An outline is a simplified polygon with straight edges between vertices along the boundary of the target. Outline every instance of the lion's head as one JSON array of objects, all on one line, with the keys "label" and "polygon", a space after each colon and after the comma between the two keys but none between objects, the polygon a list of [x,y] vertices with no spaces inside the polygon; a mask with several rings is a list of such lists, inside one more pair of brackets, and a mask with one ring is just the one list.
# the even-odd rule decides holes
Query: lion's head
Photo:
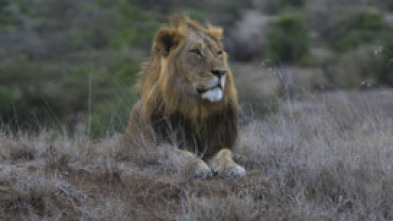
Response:
[{"label": "lion's head", "polygon": [[151,51],[151,58],[145,65],[140,76],[139,87],[142,93],[142,112],[145,116],[149,116],[155,111],[162,111],[166,114],[177,112],[191,119],[199,120],[221,111],[226,108],[237,108],[237,97],[232,75],[227,63],[227,55],[221,42],[222,33],[222,29],[209,25],[205,28],[197,22],[183,16],[173,16],[170,26],[162,29],[157,32],[154,39]]}]

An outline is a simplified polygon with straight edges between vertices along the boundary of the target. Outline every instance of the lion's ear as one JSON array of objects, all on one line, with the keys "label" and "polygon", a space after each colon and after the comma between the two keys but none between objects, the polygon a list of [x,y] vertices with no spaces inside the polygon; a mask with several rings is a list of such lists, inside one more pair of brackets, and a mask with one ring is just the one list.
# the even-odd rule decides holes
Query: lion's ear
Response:
[{"label": "lion's ear", "polygon": [[154,53],[162,54],[161,55],[165,56],[169,55],[170,51],[177,47],[178,46],[180,41],[183,37],[183,36],[178,30],[174,29],[161,29],[161,30],[157,32],[155,38],[152,50],[153,50]]}]

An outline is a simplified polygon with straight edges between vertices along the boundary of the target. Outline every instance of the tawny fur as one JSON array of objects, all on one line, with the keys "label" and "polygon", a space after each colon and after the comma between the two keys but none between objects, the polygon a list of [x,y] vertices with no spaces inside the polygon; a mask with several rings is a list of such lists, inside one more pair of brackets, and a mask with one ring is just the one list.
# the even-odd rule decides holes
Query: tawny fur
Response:
[{"label": "tawny fur", "polygon": [[[172,20],[170,27],[159,30],[156,34],[152,46],[150,59],[145,63],[139,76],[137,87],[141,92],[141,100],[133,108],[125,134],[125,140],[132,144],[134,136],[142,131],[143,136],[158,143],[167,142],[180,149],[189,151],[205,160],[212,157],[224,148],[231,150],[237,142],[237,119],[238,111],[237,94],[232,75],[227,63],[227,56],[221,43],[222,29],[209,25],[205,28],[197,22],[182,16],[175,16]],[[212,82],[220,82],[225,77],[224,85],[220,84],[222,92],[222,98],[216,97],[212,100],[207,100],[200,94],[211,87]],[[225,75],[221,78],[214,74],[212,70],[225,70]]]}]

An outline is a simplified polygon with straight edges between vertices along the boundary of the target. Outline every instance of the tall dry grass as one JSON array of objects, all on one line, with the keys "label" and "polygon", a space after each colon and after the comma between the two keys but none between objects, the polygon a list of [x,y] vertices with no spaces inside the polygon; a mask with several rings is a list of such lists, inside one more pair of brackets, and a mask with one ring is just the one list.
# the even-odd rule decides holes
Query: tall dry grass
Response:
[{"label": "tall dry grass", "polygon": [[145,142],[142,137],[138,137],[139,146],[124,147],[118,135],[95,141],[81,135],[70,136],[64,133],[41,131],[38,135],[22,134],[13,135],[5,129],[0,132],[0,220],[182,220],[393,220],[393,214],[393,91],[389,90],[360,92],[356,91],[317,94],[297,100],[281,100],[277,112],[242,125],[239,145],[236,149],[236,160],[248,170],[247,176],[234,180],[226,180],[216,177],[206,180],[192,179],[193,162],[176,155],[165,145],[156,147]]}]

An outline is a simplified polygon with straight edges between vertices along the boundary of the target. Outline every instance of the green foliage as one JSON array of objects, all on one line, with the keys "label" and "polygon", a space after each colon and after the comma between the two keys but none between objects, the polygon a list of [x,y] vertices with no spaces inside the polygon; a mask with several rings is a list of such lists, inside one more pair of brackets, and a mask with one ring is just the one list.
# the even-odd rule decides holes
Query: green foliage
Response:
[{"label": "green foliage", "polygon": [[362,12],[347,14],[340,18],[336,20],[334,24],[326,32],[326,37],[331,47],[340,52],[344,52],[350,49],[356,48],[362,44],[369,43],[378,40],[378,36],[380,36],[383,32],[386,27],[381,14],[374,12]]},{"label": "green foliage", "polygon": [[0,97],[2,97],[2,99],[0,101],[0,105],[1,107],[5,107],[9,104],[16,103],[22,98],[22,94],[19,88],[11,87],[4,85],[0,85]]},{"label": "green foliage", "polygon": [[[91,135],[104,135],[107,129],[119,129],[122,121],[127,122],[126,111],[128,111],[135,99],[135,95],[131,89],[135,81],[135,76],[138,71],[140,61],[129,57],[115,62],[107,68],[97,68],[93,66],[89,66],[81,65],[74,69],[67,70],[63,73],[55,71],[61,69],[61,65],[44,63],[37,64],[29,62],[20,65],[10,62],[5,62],[0,64],[1,79],[3,84],[0,87],[0,120],[7,124],[16,124],[10,126],[22,127],[26,126],[31,127],[37,122],[41,122],[36,125],[49,125],[60,126],[65,125],[71,128],[75,126],[73,120],[69,121],[79,114],[87,117],[90,108],[92,118],[91,131]],[[113,120],[116,114],[120,115],[116,117],[117,121]],[[17,122],[12,122],[17,118]]]},{"label": "green foliage", "polygon": [[190,16],[190,17],[200,21],[206,20],[207,17],[208,19],[209,14],[203,11],[193,8],[186,8],[182,10],[182,13],[185,15]]},{"label": "green foliage", "polygon": [[170,4],[166,3],[164,7],[173,3],[172,12],[183,12],[191,17],[203,22],[211,22],[215,24],[220,24],[225,30],[230,27],[232,27],[235,22],[241,18],[241,9],[247,8],[251,5],[251,1],[249,0],[236,1],[218,0],[213,1],[209,0],[190,1],[172,0]]},{"label": "green foliage", "polygon": [[7,0],[0,0],[0,28],[7,26],[11,26],[16,24],[17,23],[15,19],[11,16],[8,9],[9,5],[9,1]]},{"label": "green foliage", "polygon": [[[52,98],[45,88],[52,83],[42,81],[48,77],[47,73],[51,72],[51,67],[38,65],[24,60],[18,60],[14,62],[0,62],[0,78],[2,83],[0,87],[0,121],[1,121],[12,126],[23,127],[27,126],[29,128],[36,126],[38,126],[36,122],[40,119],[50,119],[52,109],[48,108],[48,104],[52,103]],[[41,125],[45,125],[44,121]]]},{"label": "green foliage", "polygon": [[115,11],[116,9],[116,11],[120,17],[120,19],[124,19],[127,18],[132,19],[133,22],[141,21],[146,20],[148,19],[145,14],[145,12],[136,6],[131,4],[130,3],[129,1],[125,0],[120,0],[116,6]]},{"label": "green foliage", "polygon": [[386,11],[390,11],[390,13],[393,9],[393,1],[391,0],[375,0],[371,2],[368,4],[376,5],[374,6],[380,7],[386,10]]},{"label": "green foliage", "polygon": [[[108,68],[108,72],[112,74],[114,80],[109,88],[112,90],[106,94],[106,99],[102,99],[102,102],[94,102],[93,104],[91,116],[87,119],[92,122],[87,122],[89,135],[93,137],[98,137],[114,131],[119,131],[126,126],[132,106],[137,101],[137,95],[133,88],[136,78],[136,74],[140,68],[140,63],[130,58],[120,61],[115,65]],[[94,90],[100,90],[98,87]]]},{"label": "green foliage", "polygon": [[285,9],[289,7],[294,7],[299,8],[304,6],[305,2],[305,0],[279,0],[278,3],[278,7],[282,9]]},{"label": "green foliage", "polygon": [[123,30],[119,30],[114,37],[114,38],[111,39],[110,45],[115,48],[119,48],[124,45],[131,47],[134,45],[135,45],[137,32],[135,30],[131,29],[125,29]]},{"label": "green foliage", "polygon": [[[122,88],[122,90],[118,90],[118,94],[113,94],[112,99],[107,99],[103,102],[99,103],[93,107],[93,111],[90,117],[88,115],[87,120],[88,130],[89,136],[94,137],[99,137],[105,135],[114,131],[121,131],[128,124],[129,116],[132,106],[136,102],[137,98],[136,94],[132,92],[129,88]],[[91,122],[88,121],[91,120]]]},{"label": "green foliage", "polygon": [[8,36],[0,44],[0,82],[0,123],[15,129],[24,128],[33,128],[45,126],[65,127],[71,130],[78,124],[87,122],[86,127],[90,135],[94,136],[103,135],[109,130],[120,130],[123,124],[127,122],[129,110],[137,97],[132,90],[140,64],[140,59],[136,59],[137,55],[145,57],[145,53],[138,55],[134,51],[147,51],[159,23],[147,16],[145,11],[125,0],[119,1],[112,1],[102,0],[98,2],[71,0],[60,2],[56,0],[46,0],[36,1],[22,0],[8,1],[0,0],[0,26],[4,23],[3,15],[12,16],[7,14],[9,6],[19,14],[24,16],[20,24],[15,24],[13,31],[6,34],[0,31],[1,36]]},{"label": "green foliage", "polygon": [[265,54],[265,58],[270,60],[274,63],[295,63],[305,59],[304,57],[308,55],[309,51],[309,41],[308,32],[305,25],[305,17],[299,14],[284,14],[279,16],[271,25],[269,29],[266,34],[267,46]]},{"label": "green foliage", "polygon": [[[90,136],[101,136],[109,131],[120,130],[127,121],[130,109],[137,96],[131,89],[135,82],[141,59],[146,58],[155,32],[160,26],[160,21],[166,21],[167,15],[173,12],[182,12],[203,22],[210,22],[224,27],[227,46],[238,47],[243,54],[252,53],[259,54],[265,49],[264,57],[275,63],[283,63],[299,65],[317,64],[315,57],[309,55],[310,45],[326,46],[336,52],[333,56],[336,61],[329,64],[335,79],[346,87],[356,87],[363,78],[371,78],[382,84],[393,85],[393,49],[392,32],[383,19],[384,14],[375,11],[333,10],[329,3],[323,2],[313,4],[315,11],[305,16],[310,8],[311,1],[298,0],[260,1],[258,5],[272,14],[280,13],[266,31],[266,39],[261,38],[261,43],[245,45],[236,43],[233,26],[241,17],[243,10],[259,2],[248,0],[243,1],[211,0],[190,1],[172,0],[157,1],[153,0],[121,0],[117,1],[105,0],[88,1],[72,0],[63,1],[55,0],[0,0],[0,121],[11,126],[32,128],[31,124],[44,126],[48,125],[67,126],[72,129],[76,121],[86,123]],[[270,100],[257,96],[246,88],[239,96],[244,105],[251,107],[244,112],[247,116],[264,114],[275,108],[275,99]],[[370,44],[381,45],[382,52],[373,56]],[[367,5],[390,7],[388,1],[378,0]],[[309,37],[309,21],[314,21],[313,30],[317,35]],[[343,3],[337,0],[335,6],[350,5],[353,1]],[[250,47],[262,49],[246,51]]]},{"label": "green foliage", "polygon": [[115,78],[121,80],[121,84],[126,85],[134,85],[135,83],[136,77],[136,73],[139,72],[140,68],[140,63],[135,61],[135,59],[127,58],[123,59],[125,60],[120,61],[115,65],[109,68],[109,72],[114,74]]},{"label": "green foliage", "polygon": [[152,40],[155,32],[158,28],[160,24],[147,17],[145,12],[137,6],[132,4],[126,0],[120,0],[117,4],[113,12],[117,22],[122,25],[114,30],[114,34],[111,37],[110,43],[111,47],[116,48],[120,48],[124,46],[129,47],[149,47]]},{"label": "green foliage", "polygon": [[325,70],[325,75],[331,81],[330,83],[340,88],[352,89],[360,87],[362,83],[367,81],[377,83],[376,85],[393,85],[393,68],[390,62],[391,58],[391,54],[388,53],[389,47],[383,47],[381,46],[376,48],[371,46],[363,46],[355,49],[352,49],[343,54],[337,59],[333,65]]},{"label": "green foliage", "polygon": [[393,86],[393,40],[391,37],[393,33],[393,30],[391,33],[386,35],[381,48],[381,55],[379,56],[382,56],[383,63],[381,67],[381,71],[379,72],[378,73],[378,80],[383,83],[388,85]]},{"label": "green foliage", "polygon": [[[391,61],[393,48],[392,37],[392,29],[385,22],[382,13],[375,11],[359,11],[349,12],[347,11],[339,13],[336,17],[331,18],[328,23],[324,28],[320,28],[320,36],[322,41],[326,42],[328,47],[336,52],[336,59],[333,59],[333,63],[329,68],[325,70],[330,79],[334,79],[332,83],[337,86],[343,88],[358,88],[360,84],[366,80],[371,80],[379,85],[393,85],[393,76]],[[375,49],[376,47],[381,49]]]}]

